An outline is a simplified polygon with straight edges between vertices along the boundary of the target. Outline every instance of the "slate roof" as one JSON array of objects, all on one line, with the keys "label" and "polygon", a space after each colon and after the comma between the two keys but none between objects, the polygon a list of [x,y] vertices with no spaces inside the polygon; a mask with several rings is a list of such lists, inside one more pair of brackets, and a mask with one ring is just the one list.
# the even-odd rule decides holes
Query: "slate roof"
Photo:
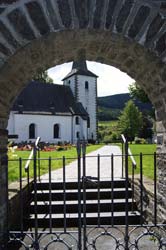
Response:
[{"label": "slate roof", "polygon": [[73,64],[71,72],[66,75],[63,79],[64,80],[74,75],[84,75],[86,76],[99,77],[93,73],[92,72],[88,70],[87,65],[85,60],[76,60],[78,61],[74,61]]},{"label": "slate roof", "polygon": [[13,111],[32,112],[47,112],[65,114],[72,114],[84,116],[84,118],[88,116],[87,112],[86,111],[83,107],[81,103],[76,103],[70,87],[62,85],[55,84],[43,83],[35,81],[32,81],[25,87],[21,93],[16,99],[13,105],[12,109]]}]

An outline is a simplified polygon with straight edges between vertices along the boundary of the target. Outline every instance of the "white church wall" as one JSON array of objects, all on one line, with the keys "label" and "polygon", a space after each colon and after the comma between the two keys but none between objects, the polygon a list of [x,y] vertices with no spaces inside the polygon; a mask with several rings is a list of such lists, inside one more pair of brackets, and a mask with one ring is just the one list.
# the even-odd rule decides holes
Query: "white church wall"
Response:
[{"label": "white church wall", "polygon": [[[86,76],[82,75],[78,75],[78,99],[79,97],[78,101],[82,103],[84,107],[87,111],[90,116],[90,129],[88,129],[88,138],[91,138],[93,132],[93,139],[96,139],[96,107],[97,103],[96,102],[96,78],[94,77]],[[88,89],[85,89],[85,84],[86,80],[88,83]]]},{"label": "white church wall", "polygon": [[[80,140],[82,137],[81,124],[81,120],[79,116],[78,116],[74,116],[73,119],[73,135],[74,143],[76,143],[78,139],[77,136],[77,131],[79,134]],[[76,118],[78,117],[79,119],[79,124],[76,124]]]},{"label": "white church wall", "polygon": [[[19,114],[14,114],[14,118],[13,129],[11,125],[12,123],[11,118],[12,120],[12,116],[10,116],[8,126],[9,133],[14,132],[12,133],[20,135],[16,142],[31,140],[33,139],[29,139],[29,126],[32,122],[36,125],[36,137],[40,136],[42,141],[55,143],[59,141],[71,141],[71,116],[61,116],[45,115]],[[53,128],[54,124],[59,124],[60,128],[60,137],[55,139],[53,134]]]},{"label": "white church wall", "polygon": [[64,85],[65,85],[70,87],[74,96],[75,96],[75,76],[76,75],[72,76],[64,81]]},{"label": "white church wall", "polygon": [[9,117],[8,123],[8,127],[7,128],[10,135],[13,134],[11,135],[15,134],[15,130],[14,125],[15,124],[14,117],[14,113],[15,112],[11,111]]},{"label": "white church wall", "polygon": [[77,132],[79,132],[79,138],[81,139],[85,138],[86,141],[87,139],[87,121],[82,119],[83,118],[79,117],[79,124],[76,124],[76,117],[78,116],[74,116],[73,119],[73,135],[74,143],[76,143],[78,139],[77,136]]},{"label": "white church wall", "polygon": [[87,120],[82,120],[82,124],[83,136],[85,139],[86,141],[88,139],[87,134]]}]

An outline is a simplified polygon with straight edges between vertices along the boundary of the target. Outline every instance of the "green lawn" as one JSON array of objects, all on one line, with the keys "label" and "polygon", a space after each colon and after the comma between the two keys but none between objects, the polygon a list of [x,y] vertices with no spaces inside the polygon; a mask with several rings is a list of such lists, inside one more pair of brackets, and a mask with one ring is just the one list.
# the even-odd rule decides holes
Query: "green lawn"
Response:
[{"label": "green lawn", "polygon": [[[44,174],[48,172],[48,158],[50,157],[52,158],[51,163],[52,170],[54,170],[62,167],[62,159],[64,155],[66,158],[66,164],[70,163],[71,162],[77,157],[76,148],[72,148],[65,151],[60,151],[44,152],[40,152],[40,158],[42,158],[40,165],[41,165],[41,174]],[[22,158],[22,169],[23,177],[26,177],[26,174],[24,168],[26,162],[29,156],[30,152],[31,151],[16,151],[14,156],[12,156],[11,152],[9,155],[9,165],[8,169],[9,182],[11,182],[15,181],[19,179],[19,163],[18,159],[21,158]],[[94,151],[103,146],[104,145],[91,145],[87,147],[87,153]],[[30,167],[30,175],[32,178],[33,174],[33,165],[31,162]]]},{"label": "green lawn", "polygon": [[[143,145],[129,144],[129,146],[135,159],[137,163],[137,167],[135,173],[139,175],[140,169],[140,152],[142,152],[144,156],[143,157],[143,174],[147,177],[153,179],[153,174],[154,170],[153,169],[154,163],[153,158],[153,154],[156,150],[156,145],[152,144],[152,145],[147,144]],[[41,152],[40,158],[41,157],[42,158],[41,163],[41,174],[44,174],[48,172],[48,158],[51,157],[52,159],[52,170],[54,170],[62,167],[62,157],[65,156],[66,158],[66,162],[67,164],[74,160],[70,158],[75,158],[77,157],[76,148],[72,148],[72,149],[64,151],[63,151]],[[25,174],[24,168],[26,161],[29,157],[30,151],[17,151],[14,153],[18,156],[16,157],[9,157],[9,182],[12,182],[18,180],[19,176],[19,164],[18,160],[20,156],[23,159],[22,162],[23,177],[26,177],[26,172]],[[104,145],[92,145],[87,147],[87,153],[91,152],[98,149],[99,148]],[[30,175],[33,176],[33,165],[31,162],[30,169]],[[129,162],[129,172],[131,175],[131,162]]]},{"label": "green lawn", "polygon": [[[141,145],[135,144],[129,144],[129,146],[137,164],[137,169],[136,167],[135,173],[138,174],[140,173],[140,153],[144,154],[143,155],[143,175],[151,179],[155,178],[154,177],[154,152],[156,152],[156,144],[145,144]],[[131,161],[129,164],[129,171],[131,175]]]}]

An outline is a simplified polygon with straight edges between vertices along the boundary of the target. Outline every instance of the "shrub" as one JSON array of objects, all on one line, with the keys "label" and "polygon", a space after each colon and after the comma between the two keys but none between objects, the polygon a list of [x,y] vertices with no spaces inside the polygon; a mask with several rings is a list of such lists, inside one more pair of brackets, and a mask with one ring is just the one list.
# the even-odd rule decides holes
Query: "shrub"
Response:
[{"label": "shrub", "polygon": [[111,137],[111,141],[116,141],[118,139],[118,135],[115,133],[111,133],[113,134],[109,137]]},{"label": "shrub", "polygon": [[146,144],[147,142],[144,138],[140,138],[136,137],[134,141],[136,145],[137,144]]},{"label": "shrub", "polygon": [[103,142],[107,144],[107,143],[111,143],[112,139],[110,135],[106,135],[103,140]]},{"label": "shrub", "polygon": [[60,146],[56,147],[57,152],[58,151],[61,151],[66,150],[63,146]]},{"label": "shrub", "polygon": [[89,139],[88,142],[88,144],[93,144],[93,146],[96,142],[97,141],[93,139]]}]

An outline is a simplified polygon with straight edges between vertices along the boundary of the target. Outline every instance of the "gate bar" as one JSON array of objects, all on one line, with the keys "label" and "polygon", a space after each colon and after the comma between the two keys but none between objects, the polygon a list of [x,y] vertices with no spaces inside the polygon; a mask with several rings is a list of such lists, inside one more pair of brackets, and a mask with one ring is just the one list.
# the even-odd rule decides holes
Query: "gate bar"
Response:
[{"label": "gate bar", "polygon": [[40,148],[38,146],[37,150],[38,156],[38,179],[40,182],[41,178],[40,180],[41,174],[41,173],[40,169],[41,171],[40,166]]},{"label": "gate bar", "polygon": [[64,216],[64,233],[66,233],[67,224],[66,221],[66,160],[64,155],[63,157],[63,196],[64,200],[63,198],[64,208],[64,212],[63,210]]},{"label": "gate bar", "polygon": [[[124,142],[122,139],[122,178],[124,178]],[[123,137],[121,138],[123,139]]]},{"label": "gate bar", "polygon": [[6,171],[5,173],[6,175],[6,199],[5,197],[6,201],[7,209],[6,213],[7,215],[6,228],[6,232],[4,232],[3,242],[6,243],[6,242],[9,237],[9,182],[8,169],[9,165],[8,167],[8,155],[6,155],[3,159],[4,162],[3,163],[1,158],[1,164],[5,164],[6,168],[5,167]]},{"label": "gate bar", "polygon": [[112,153],[111,158],[111,225],[114,226],[114,196],[113,198],[114,194],[113,196],[114,188],[114,156]]},{"label": "gate bar", "polygon": [[100,206],[100,156],[98,153],[97,160],[97,170],[98,180],[97,184],[98,190],[98,196],[97,194],[98,200],[98,226],[100,226],[101,222],[100,224],[101,220],[100,222],[100,209],[101,211]]},{"label": "gate bar", "polygon": [[51,188],[52,190],[51,185],[51,165],[52,161],[50,156],[49,159],[49,225],[50,229],[49,227],[50,233],[52,233],[52,195]]},{"label": "gate bar", "polygon": [[23,195],[22,190],[23,192],[22,187],[22,160],[23,159],[19,158],[19,176],[20,188],[20,192],[19,196],[20,200],[20,219],[21,233],[22,234],[24,229],[23,228]]},{"label": "gate bar", "polygon": [[140,209],[141,215],[140,219],[141,219],[140,223],[142,226],[143,222],[143,157],[141,152],[140,154],[140,199],[141,205]]},{"label": "gate bar", "polygon": [[157,222],[157,173],[156,158],[156,151],[154,154],[154,223],[156,226]]},{"label": "gate bar", "polygon": [[86,219],[86,182],[87,184],[86,175],[86,155],[85,157],[86,153],[86,146],[85,139],[82,144],[82,153],[83,159],[82,157],[83,167],[83,176],[82,180],[83,188],[83,249],[86,250],[87,250],[87,237],[86,234],[87,236],[86,222],[87,224]]},{"label": "gate bar", "polygon": [[81,216],[81,147],[80,140],[78,140],[77,143],[77,151],[78,167],[78,249],[81,250],[82,248],[82,240],[81,229],[82,225]]},{"label": "gate bar", "polygon": [[33,153],[34,159],[33,157],[34,169],[34,210],[35,216],[34,214],[35,218],[35,237],[34,248],[35,250],[39,250],[38,237],[38,219],[37,204],[37,163],[36,154],[37,148],[36,150],[36,145],[34,145]]},{"label": "gate bar", "polygon": [[126,192],[125,197],[126,201],[125,208],[125,250],[128,250],[129,248],[129,227],[128,229],[129,225],[128,214],[129,213],[128,208],[129,190],[128,192],[128,188],[129,186],[128,171],[128,142],[126,139],[125,148],[125,179],[126,177],[125,186]]}]

